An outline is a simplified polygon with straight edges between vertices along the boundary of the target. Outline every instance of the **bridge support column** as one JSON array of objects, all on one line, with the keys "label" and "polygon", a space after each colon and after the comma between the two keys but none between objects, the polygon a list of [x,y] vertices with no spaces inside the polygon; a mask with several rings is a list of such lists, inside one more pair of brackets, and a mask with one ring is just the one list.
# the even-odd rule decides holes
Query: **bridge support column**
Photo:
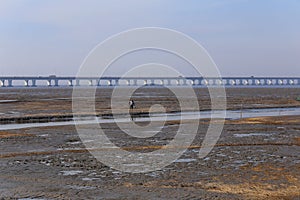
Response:
[{"label": "bridge support column", "polygon": [[72,86],[71,87],[73,86],[72,80],[68,80],[68,86]]},{"label": "bridge support column", "polygon": [[167,85],[170,86],[171,84],[171,80],[169,79],[167,79]]},{"label": "bridge support column", "polygon": [[229,81],[225,79],[222,80],[224,86],[228,86],[229,85]]},{"label": "bridge support column", "polygon": [[133,85],[136,86],[138,85],[137,80],[135,78],[133,81]]},{"label": "bridge support column", "polygon": [[28,87],[29,85],[29,80],[24,80],[24,86]]},{"label": "bridge support column", "polygon": [[98,79],[97,81],[96,79],[97,86],[101,86],[100,79]]},{"label": "bridge support column", "polygon": [[57,87],[59,86],[59,80],[58,79],[54,79],[54,86]]},{"label": "bridge support column", "polygon": [[130,80],[125,80],[126,87],[127,86],[131,85],[130,84]]},{"label": "bridge support column", "polygon": [[13,80],[12,79],[8,79],[8,87],[13,87]]},{"label": "bridge support column", "polygon": [[277,79],[277,85],[282,85],[283,83],[284,82],[280,79]]},{"label": "bridge support column", "polygon": [[191,80],[191,84],[192,86],[196,85],[196,79],[191,79],[190,82]]},{"label": "bridge support column", "polygon": [[47,80],[47,84],[49,87],[53,85],[51,85],[51,80]]},{"label": "bridge support column", "polygon": [[32,84],[32,87],[36,87],[36,80],[34,79],[31,80]]},{"label": "bridge support column", "polygon": [[[75,85],[78,86],[80,86],[80,80],[76,79],[75,81]],[[99,82],[100,82],[100,81],[99,80]]]},{"label": "bridge support column", "polygon": [[201,83],[202,79],[197,79],[197,84],[195,85],[199,85],[197,86],[201,85]]},{"label": "bridge support column", "polygon": [[151,79],[150,81],[150,85],[154,85],[154,81],[155,83],[154,79]]},{"label": "bridge support column", "polygon": [[164,80],[162,80],[164,79],[160,80],[160,85],[163,86],[164,86]]}]

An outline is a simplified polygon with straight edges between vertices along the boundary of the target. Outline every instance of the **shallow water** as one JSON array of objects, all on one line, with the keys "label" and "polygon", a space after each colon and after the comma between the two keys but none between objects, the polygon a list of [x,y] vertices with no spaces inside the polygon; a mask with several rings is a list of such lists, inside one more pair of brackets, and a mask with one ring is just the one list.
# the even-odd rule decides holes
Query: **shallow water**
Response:
[{"label": "shallow water", "polygon": [[234,137],[240,137],[238,138],[244,137],[259,136],[269,136],[274,134],[270,133],[249,133],[243,134],[244,133],[240,134],[234,134]]},{"label": "shallow water", "polygon": [[[101,124],[108,123],[127,123],[132,121],[137,122],[161,121],[182,120],[204,119],[211,118],[220,118],[224,117],[224,112],[220,111],[194,111],[196,112],[190,111],[189,112],[163,113],[156,113],[145,116],[133,118],[127,115],[119,116],[115,118],[110,118],[108,119],[100,117],[88,118],[77,118],[73,120],[69,121],[55,122],[33,123],[13,124],[6,124],[0,125],[0,130],[5,130],[20,129],[38,127],[61,126],[71,125],[75,125],[75,123],[79,125],[101,123]],[[226,111],[226,118],[232,119],[247,118],[253,117],[276,116],[286,116],[288,115],[293,116],[300,115],[300,107],[293,108],[274,108],[254,109],[234,110],[230,110]]]},{"label": "shallow water", "polygon": [[196,159],[186,158],[184,159],[178,159],[175,161],[173,162],[178,163],[186,163],[196,161]]}]

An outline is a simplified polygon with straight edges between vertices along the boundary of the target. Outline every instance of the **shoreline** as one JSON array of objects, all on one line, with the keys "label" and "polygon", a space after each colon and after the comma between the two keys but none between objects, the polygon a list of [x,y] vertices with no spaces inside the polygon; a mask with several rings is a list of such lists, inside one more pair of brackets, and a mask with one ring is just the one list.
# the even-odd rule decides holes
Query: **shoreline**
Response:
[{"label": "shoreline", "polygon": [[[104,119],[111,119],[123,117],[128,117],[128,114],[130,114],[130,117],[140,118],[147,117],[145,118],[150,117],[150,115],[172,114],[191,113],[198,113],[198,111],[201,115],[201,112],[212,111],[208,109],[204,109],[199,111],[191,110],[178,111],[162,112],[155,112],[135,111],[131,111],[128,113],[125,112],[121,113],[117,113],[113,114],[111,113],[95,114],[97,115],[87,114],[63,115],[59,114],[55,115],[41,116],[37,115],[33,116],[9,117],[3,118],[5,117],[0,117],[0,124],[15,124],[34,123],[57,122],[63,122],[72,121],[77,118],[84,118],[88,119],[92,117],[98,117]],[[300,106],[281,106],[277,107],[262,107],[258,108],[254,107],[253,108],[235,109],[227,109],[226,112],[231,111],[237,111],[235,112],[244,111],[249,111],[253,110],[262,111],[268,110],[296,108],[296,109],[300,108]],[[205,118],[203,119],[207,119],[209,118]]]}]

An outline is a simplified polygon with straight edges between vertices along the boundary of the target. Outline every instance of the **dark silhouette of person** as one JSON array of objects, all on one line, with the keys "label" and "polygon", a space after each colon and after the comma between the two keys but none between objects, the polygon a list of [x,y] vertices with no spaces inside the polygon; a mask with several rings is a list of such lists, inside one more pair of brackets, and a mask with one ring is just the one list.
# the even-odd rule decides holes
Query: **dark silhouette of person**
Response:
[{"label": "dark silhouette of person", "polygon": [[135,107],[135,103],[132,99],[131,101],[130,99],[129,104],[130,109],[136,108]]}]

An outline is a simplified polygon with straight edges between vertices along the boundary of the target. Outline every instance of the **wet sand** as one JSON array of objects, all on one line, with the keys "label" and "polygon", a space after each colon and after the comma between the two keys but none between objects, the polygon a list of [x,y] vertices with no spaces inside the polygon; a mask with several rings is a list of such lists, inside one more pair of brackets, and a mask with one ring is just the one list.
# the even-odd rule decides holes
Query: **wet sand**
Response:
[{"label": "wet sand", "polygon": [[[277,116],[227,120],[220,139],[209,155],[202,159],[198,158],[198,153],[210,120],[201,120],[197,135],[192,145],[188,147],[186,152],[175,162],[161,170],[147,173],[135,174],[121,172],[110,168],[99,162],[86,150],[79,137],[74,126],[44,127],[4,131],[0,131],[0,198],[6,199],[25,198],[56,199],[300,199],[300,116]],[[0,117],[59,115],[71,113],[71,90],[65,89],[33,89],[23,90],[6,88],[0,90],[0,100],[18,100],[0,103]],[[248,108],[283,107],[300,106],[300,102],[295,100],[300,93],[300,88],[266,89],[231,89],[227,90],[228,98],[228,108],[232,109],[241,107]],[[162,132],[152,137],[144,139],[133,139],[120,131],[116,124],[112,123],[104,124],[105,133],[116,145],[128,151],[137,152],[146,152],[155,150],[160,148],[171,140],[178,128],[179,120],[167,121]],[[138,92],[135,97],[138,109],[145,111],[153,104],[159,101],[164,103],[169,111],[178,111],[178,106],[175,98],[157,88],[153,88]],[[97,102],[97,113],[109,113],[109,100],[110,89],[103,89],[98,91]],[[207,91],[198,88],[199,101],[201,109],[209,109],[209,100]],[[198,123],[196,119],[182,122],[191,125]]]}]

